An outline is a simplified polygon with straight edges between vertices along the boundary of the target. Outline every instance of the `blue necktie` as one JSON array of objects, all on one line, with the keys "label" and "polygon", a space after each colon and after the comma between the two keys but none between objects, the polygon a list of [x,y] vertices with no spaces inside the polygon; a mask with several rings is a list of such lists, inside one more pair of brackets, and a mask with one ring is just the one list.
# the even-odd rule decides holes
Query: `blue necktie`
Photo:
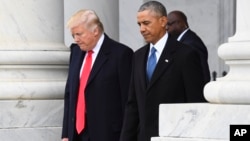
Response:
[{"label": "blue necktie", "polygon": [[150,53],[151,51],[151,53],[148,59],[147,66],[147,76],[149,81],[150,81],[156,65],[156,59],[157,61],[156,57],[156,53],[155,55],[156,49],[153,47],[152,46]]}]

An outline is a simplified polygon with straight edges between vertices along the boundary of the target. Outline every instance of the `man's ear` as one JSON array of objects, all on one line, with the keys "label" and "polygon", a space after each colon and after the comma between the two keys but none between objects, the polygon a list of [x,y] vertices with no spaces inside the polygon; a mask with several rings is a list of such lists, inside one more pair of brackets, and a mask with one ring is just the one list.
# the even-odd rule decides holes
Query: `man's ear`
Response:
[{"label": "man's ear", "polygon": [[99,34],[98,31],[99,33],[98,28],[96,24],[95,26],[93,26],[91,30],[94,34],[94,35],[98,35]]},{"label": "man's ear", "polygon": [[161,25],[162,27],[166,27],[167,23],[167,21],[168,21],[166,16],[162,16],[160,19],[161,21]]}]

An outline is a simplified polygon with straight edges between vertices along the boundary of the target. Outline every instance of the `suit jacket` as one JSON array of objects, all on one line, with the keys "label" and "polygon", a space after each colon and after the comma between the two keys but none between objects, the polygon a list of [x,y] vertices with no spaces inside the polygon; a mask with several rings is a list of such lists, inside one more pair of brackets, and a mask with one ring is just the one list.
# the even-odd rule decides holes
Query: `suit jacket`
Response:
[{"label": "suit jacket", "polygon": [[149,44],[141,48],[135,52],[133,60],[132,79],[131,79],[128,102],[126,106],[123,130],[121,136],[120,141],[150,141],[150,137],[154,136],[158,136],[158,126],[159,104],[164,103],[175,103],[198,102],[205,102],[205,99],[203,95],[203,86],[205,85],[203,80],[200,60],[198,54],[190,47],[185,47],[185,45],[177,41],[169,35],[167,42],[158,62],[150,82],[147,83],[146,78],[146,66],[148,54],[150,46]]},{"label": "suit jacket", "polygon": [[209,82],[211,78],[210,76],[210,72],[208,63],[207,59],[208,61],[208,53],[207,49],[205,45],[201,39],[196,33],[189,29],[187,31],[182,37],[180,41],[181,42],[190,46],[197,50],[199,54],[201,61],[203,72],[204,79],[205,83]]},{"label": "suit jacket", "polygon": [[[121,131],[125,104],[127,100],[128,90],[131,73],[132,62],[132,57],[133,53],[132,49],[111,39],[105,34],[104,40],[100,50],[96,59],[94,63],[86,86],[85,91],[87,123],[88,132],[91,140],[96,141],[115,141],[119,140],[120,133]],[[85,52],[80,50],[79,46],[75,44],[71,44],[71,51],[69,68],[68,77],[65,90],[64,115],[62,134],[62,138],[67,137],[69,138],[69,141],[73,141],[74,136],[75,132],[75,126],[76,104],[78,95],[79,83],[79,75],[82,64],[85,54]]]}]

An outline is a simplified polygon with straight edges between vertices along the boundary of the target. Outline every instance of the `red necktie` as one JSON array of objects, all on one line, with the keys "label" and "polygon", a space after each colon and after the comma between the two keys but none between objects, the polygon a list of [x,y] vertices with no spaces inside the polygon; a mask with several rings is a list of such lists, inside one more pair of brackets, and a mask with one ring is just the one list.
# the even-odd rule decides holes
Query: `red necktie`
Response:
[{"label": "red necktie", "polygon": [[92,60],[92,55],[93,51],[91,50],[92,51],[88,51],[87,58],[86,56],[84,67],[83,67],[81,76],[80,81],[78,97],[76,113],[76,129],[79,135],[84,128],[85,126],[85,114],[86,110],[85,105],[85,92],[84,92],[88,79],[91,70]]}]

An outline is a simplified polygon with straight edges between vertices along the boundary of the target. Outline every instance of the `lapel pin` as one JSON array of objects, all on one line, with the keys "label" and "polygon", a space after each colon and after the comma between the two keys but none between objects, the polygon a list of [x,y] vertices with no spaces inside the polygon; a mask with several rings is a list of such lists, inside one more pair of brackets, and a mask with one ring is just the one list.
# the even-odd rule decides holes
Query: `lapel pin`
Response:
[{"label": "lapel pin", "polygon": [[168,63],[170,61],[168,59],[164,59],[166,60],[164,61]]}]

